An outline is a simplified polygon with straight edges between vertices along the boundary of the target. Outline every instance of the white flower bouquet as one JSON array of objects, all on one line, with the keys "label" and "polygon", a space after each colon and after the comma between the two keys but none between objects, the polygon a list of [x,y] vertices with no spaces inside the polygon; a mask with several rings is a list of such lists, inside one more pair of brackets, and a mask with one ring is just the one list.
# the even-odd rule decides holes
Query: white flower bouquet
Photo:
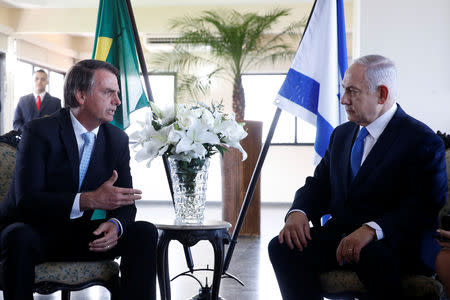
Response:
[{"label": "white flower bouquet", "polygon": [[138,161],[148,160],[147,167],[149,167],[152,160],[157,156],[166,155],[180,161],[184,161],[188,163],[203,160],[210,157],[217,152],[223,154],[227,147],[232,147],[240,150],[245,161],[247,154],[240,144],[240,141],[246,137],[248,133],[243,129],[243,124],[236,121],[233,115],[223,113],[223,107],[221,104],[208,106],[202,103],[192,104],[178,104],[175,110],[169,108],[163,111],[152,102],[152,107],[153,115],[148,113],[144,122],[139,122],[142,129],[137,131],[130,135],[130,139],[135,142],[135,147],[140,148],[134,157]]}]

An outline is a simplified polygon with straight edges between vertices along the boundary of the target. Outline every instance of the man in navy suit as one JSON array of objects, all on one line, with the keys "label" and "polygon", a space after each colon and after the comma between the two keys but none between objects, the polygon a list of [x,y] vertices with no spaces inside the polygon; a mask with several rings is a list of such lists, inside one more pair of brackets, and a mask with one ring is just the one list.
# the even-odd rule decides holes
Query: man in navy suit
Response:
[{"label": "man in navy suit", "polygon": [[[438,225],[438,212],[445,202],[447,183],[444,146],[441,139],[425,125],[406,114],[396,102],[397,86],[395,65],[388,59],[378,55],[369,55],[358,59],[346,72],[343,81],[344,94],[341,99],[350,121],[337,127],[332,134],[326,154],[316,168],[313,176],[307,178],[304,186],[297,191],[292,206],[285,219],[285,225],[278,236],[269,243],[269,254],[276,275],[283,299],[321,299],[319,293],[320,289],[319,272],[338,268],[354,270],[368,291],[370,299],[401,299],[401,275],[408,272],[427,272],[434,269],[436,256],[439,250],[432,237]],[[309,221],[329,213],[332,218],[322,227],[310,227]]]},{"label": "man in navy suit", "polygon": [[24,124],[34,119],[47,116],[61,109],[61,100],[52,96],[44,90],[49,82],[45,70],[40,69],[33,73],[34,89],[33,93],[24,96],[20,98],[14,115],[13,124],[14,130],[21,130]]},{"label": "man in navy suit", "polygon": [[[7,197],[0,205],[0,257],[1,261],[0,278],[5,299],[32,299],[32,287],[34,280],[34,266],[44,261],[112,259],[121,255],[121,299],[155,299],[157,229],[153,224],[146,222],[134,222],[136,211],[134,201],[140,199],[140,191],[132,188],[132,181],[129,164],[130,159],[128,137],[123,131],[111,125],[116,108],[119,104],[118,70],[108,63],[94,60],[84,60],[73,66],[66,76],[64,94],[67,107],[46,118],[32,120],[24,126],[22,137],[18,147],[14,177]],[[88,165],[85,177],[81,175],[86,168],[79,165]],[[90,161],[85,159],[85,151],[90,154]],[[84,140],[84,136],[93,136],[92,140]],[[92,152],[88,150],[92,144]]]}]

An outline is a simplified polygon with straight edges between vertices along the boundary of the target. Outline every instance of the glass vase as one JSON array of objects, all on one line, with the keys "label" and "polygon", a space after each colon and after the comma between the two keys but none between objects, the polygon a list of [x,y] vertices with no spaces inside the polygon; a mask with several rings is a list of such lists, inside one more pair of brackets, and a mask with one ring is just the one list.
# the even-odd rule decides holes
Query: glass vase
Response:
[{"label": "glass vase", "polygon": [[175,211],[176,223],[198,224],[203,222],[204,218],[208,173],[209,163],[210,163],[208,158],[202,159],[193,159],[189,162],[172,158],[174,157],[169,157],[168,159],[170,167],[170,171],[174,193]]}]

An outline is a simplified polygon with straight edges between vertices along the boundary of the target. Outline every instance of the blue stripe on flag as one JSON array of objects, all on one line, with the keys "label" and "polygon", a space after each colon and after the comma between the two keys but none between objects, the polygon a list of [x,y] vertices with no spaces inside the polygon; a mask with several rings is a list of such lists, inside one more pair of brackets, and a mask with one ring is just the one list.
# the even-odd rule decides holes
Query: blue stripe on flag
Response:
[{"label": "blue stripe on flag", "polygon": [[319,113],[318,112],[318,104],[320,85],[317,81],[291,68],[289,70],[285,80],[281,88],[280,89],[279,94],[285,98],[301,106],[315,114]]},{"label": "blue stripe on flag", "polygon": [[338,0],[337,3],[337,24],[338,46],[338,56],[339,72],[342,79],[343,77],[348,65],[347,56],[346,42],[345,21],[343,2]]},{"label": "blue stripe on flag", "polygon": [[314,147],[316,152],[317,153],[322,157],[324,156],[327,149],[328,148],[329,140],[333,131],[333,126],[324,118],[323,118],[321,114],[317,114],[317,122],[316,124],[317,128],[316,135],[316,139]]},{"label": "blue stripe on flag", "polygon": [[345,112],[339,102],[340,97],[342,93],[341,86],[342,79],[347,68],[346,36],[343,0],[316,0],[308,24],[290,69],[275,101],[275,105],[284,110],[290,112],[316,126],[316,139],[314,147],[317,155],[323,157],[326,151],[333,128],[346,121]]}]

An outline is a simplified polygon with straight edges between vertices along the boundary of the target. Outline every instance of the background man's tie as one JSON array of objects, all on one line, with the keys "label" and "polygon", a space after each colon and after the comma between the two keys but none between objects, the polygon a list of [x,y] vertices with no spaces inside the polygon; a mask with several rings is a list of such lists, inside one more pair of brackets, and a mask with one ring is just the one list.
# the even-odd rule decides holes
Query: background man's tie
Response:
[{"label": "background man's tie", "polygon": [[40,95],[37,95],[37,101],[36,103],[37,107],[38,112],[39,111],[41,104],[41,99]]},{"label": "background man's tie", "polygon": [[[82,184],[87,170],[88,168],[92,152],[93,147],[95,142],[95,134],[91,132],[87,132],[83,134],[82,135],[82,136],[85,142],[80,163],[79,170],[79,191],[80,189]],[[100,210],[96,209],[93,213],[91,220],[103,219],[106,217],[106,213],[104,210]]]},{"label": "background man's tie", "polygon": [[353,180],[357,173],[361,165],[364,147],[364,140],[368,133],[367,129],[364,126],[360,131],[354,143],[351,153],[350,161],[351,165],[351,180]]}]

